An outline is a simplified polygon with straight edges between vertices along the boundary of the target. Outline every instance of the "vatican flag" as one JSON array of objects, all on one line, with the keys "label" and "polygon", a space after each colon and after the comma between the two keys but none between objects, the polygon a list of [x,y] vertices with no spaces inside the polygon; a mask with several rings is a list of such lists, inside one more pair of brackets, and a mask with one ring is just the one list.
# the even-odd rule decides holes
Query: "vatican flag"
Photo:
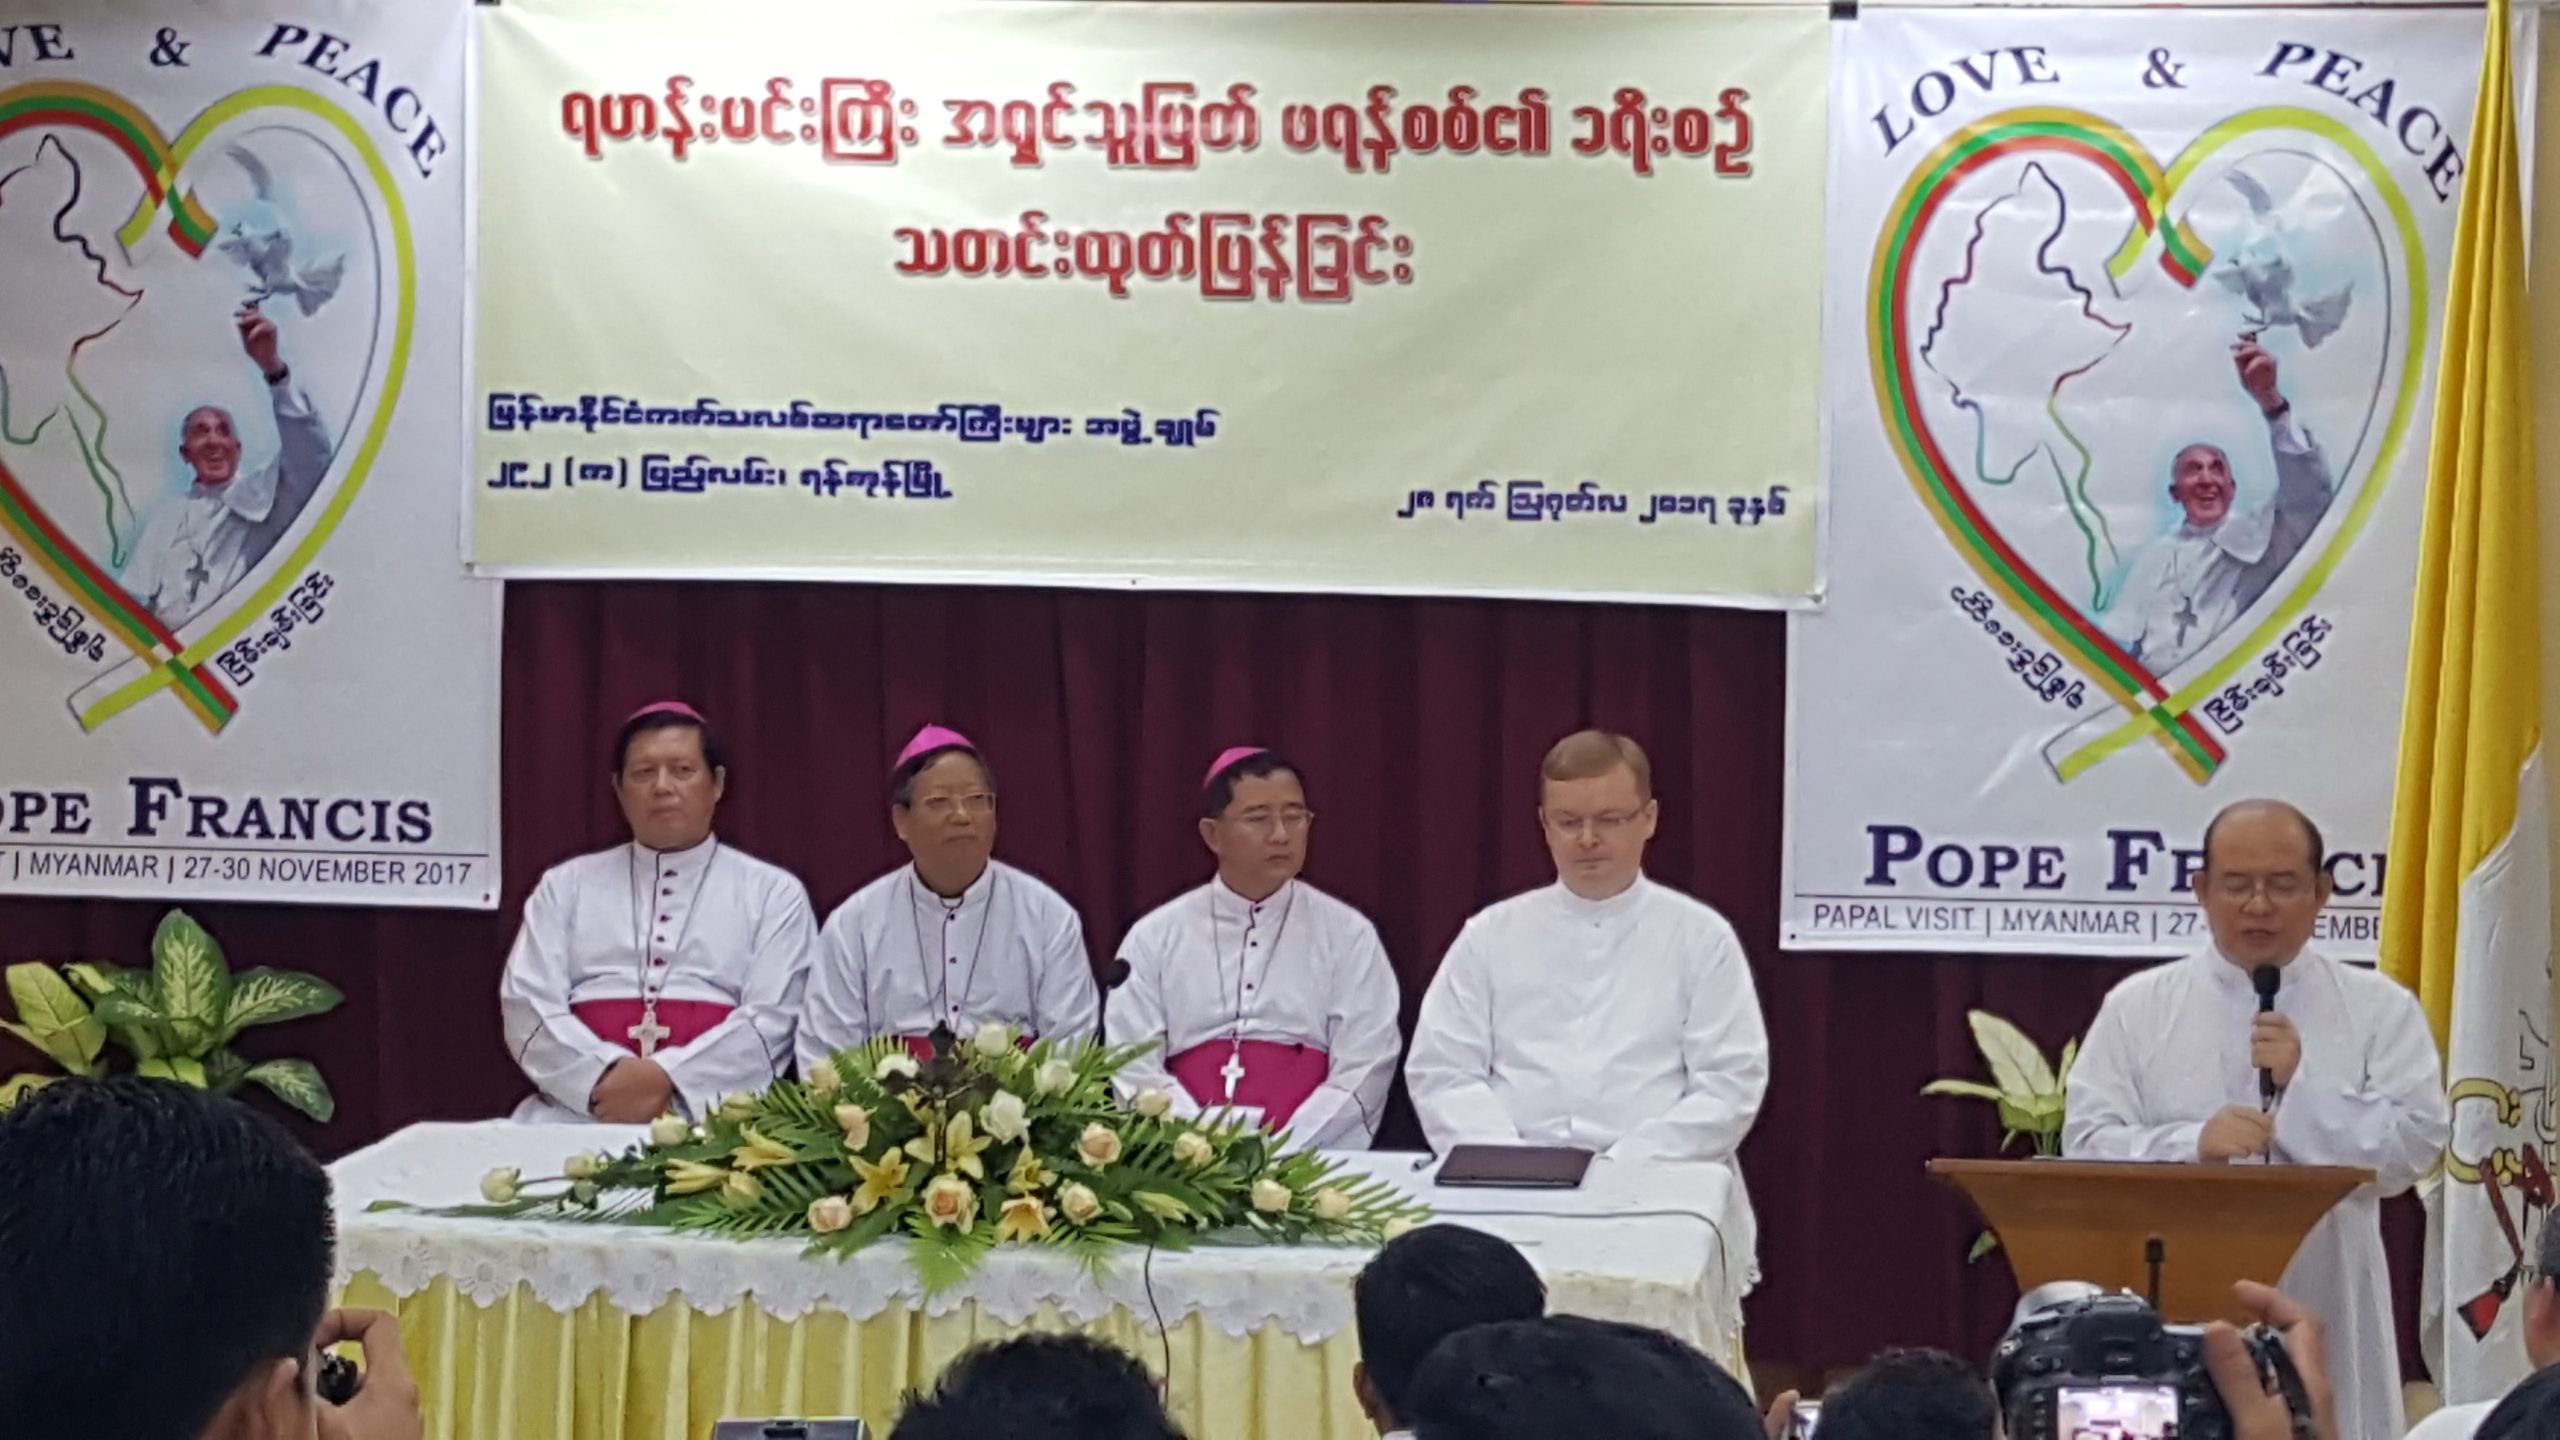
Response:
[{"label": "vatican flag", "polygon": [[2487,15],[2482,75],[2451,266],[2399,753],[2382,944],[2383,967],[2419,993],[2446,1059],[2455,1129],[2440,1176],[2430,1182],[2425,1351],[2449,1403],[2491,1399],[2527,1372],[2518,1332],[2524,1281],[2553,1204],[2554,1095],[2550,1088],[2551,940],[2548,813],[2543,776],[2536,481],[2526,311],[2526,264],[2507,3],[2493,0]]}]

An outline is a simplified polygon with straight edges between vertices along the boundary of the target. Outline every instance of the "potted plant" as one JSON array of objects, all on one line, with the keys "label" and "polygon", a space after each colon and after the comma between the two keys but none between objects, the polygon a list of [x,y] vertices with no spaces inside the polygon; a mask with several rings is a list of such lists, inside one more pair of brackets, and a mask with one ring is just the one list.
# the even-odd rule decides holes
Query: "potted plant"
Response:
[{"label": "potted plant", "polygon": [[[2077,1057],[2077,1038],[2065,1042],[2058,1064],[2049,1061],[2039,1047],[2015,1025],[1986,1011],[1971,1010],[1966,1019],[1994,1083],[1942,1078],[1924,1087],[1923,1096],[1952,1096],[1985,1100],[1995,1104],[2003,1129],[2001,1148],[2004,1152],[2023,1137],[2040,1159],[2060,1156],[2068,1077]],[[1976,1239],[1967,1259],[1976,1260],[1997,1246],[1997,1236],[1986,1230]]]},{"label": "potted plant", "polygon": [[[123,1051],[135,1073],[229,1093],[253,1083],[311,1119],[326,1122],[334,1113],[334,1097],[314,1064],[298,1058],[249,1062],[230,1047],[247,1028],[326,1013],[344,1001],[340,991],[314,976],[259,967],[234,976],[213,938],[184,911],[171,911],[154,933],[151,968],[137,970],[85,962],[56,967],[33,961],[8,967],[5,978],[15,1020],[0,1020],[0,1029],[17,1036],[71,1075],[93,1077],[110,1073],[109,1049]],[[27,1072],[0,1082],[0,1109],[60,1076]]]}]

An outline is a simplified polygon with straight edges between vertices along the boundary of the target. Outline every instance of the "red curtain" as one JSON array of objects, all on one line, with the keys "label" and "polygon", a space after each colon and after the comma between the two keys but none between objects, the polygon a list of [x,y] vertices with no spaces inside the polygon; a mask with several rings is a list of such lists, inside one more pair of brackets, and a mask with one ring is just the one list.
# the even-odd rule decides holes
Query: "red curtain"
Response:
[{"label": "red curtain", "polygon": [[[2012,958],[1781,953],[1776,944],[1784,758],[1784,620],[1774,615],[1664,607],[776,584],[595,583],[512,586],[504,652],[504,907],[495,914],[216,904],[193,906],[238,964],[275,964],[320,972],[348,993],[338,1013],[253,1038],[252,1051],[311,1055],[337,1087],[337,1119],[303,1133],[331,1155],[418,1120],[499,1115],[525,1091],[500,1042],[494,988],[521,901],[547,865],[624,839],[607,785],[605,744],[622,715],[649,699],[679,695],[705,708],[728,741],[734,766],[720,828],[730,842],[803,875],[822,913],[903,857],[889,828],[884,777],[895,749],[923,721],[946,721],[980,742],[1001,780],[1001,854],[1049,880],[1080,906],[1097,963],[1139,914],[1206,875],[1193,808],[1201,768],[1228,743],[1264,743],[1300,763],[1318,813],[1309,878],[1373,916],[1403,979],[1406,1031],[1439,955],[1472,910],[1551,877],[1533,817],[1536,763],[1554,738],[1586,724],[1630,732],[1651,752],[1664,814],[1649,871],[1725,911],[1753,956],[1774,1050],[1770,1097],[1742,1158],[1762,1222],[1762,1283],[1747,1312],[1754,1358],[1815,1370],[1851,1364],[1885,1344],[1930,1344],[1985,1355],[2015,1297],[2004,1265],[1963,1261],[1976,1224],[1921,1172],[1933,1154],[1992,1154],[1999,1134],[1983,1106],[1917,1097],[1929,1079],[1979,1072],[1964,1013],[1982,1006],[2015,1019],[2050,1050],[2083,1027],[2127,963]],[[162,907],[155,902],[0,901],[0,957],[139,961]],[[2403,1298],[2414,1293],[2413,1223],[2394,1214]],[[1412,1146],[1420,1137],[1400,1092],[1384,1138]],[[0,1048],[0,1076],[24,1055]]]}]

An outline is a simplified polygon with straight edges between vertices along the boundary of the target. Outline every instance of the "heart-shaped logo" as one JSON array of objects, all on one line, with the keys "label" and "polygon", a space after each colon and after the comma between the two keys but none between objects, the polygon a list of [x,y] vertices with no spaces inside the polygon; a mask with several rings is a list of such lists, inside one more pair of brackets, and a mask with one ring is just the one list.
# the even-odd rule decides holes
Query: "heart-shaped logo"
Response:
[{"label": "heart-shaped logo", "polygon": [[2272,106],[2221,121],[2164,166],[2122,128],[2078,109],[2026,108],[1994,114],[1952,135],[1911,171],[1879,234],[1867,298],[1873,386],[1886,434],[1925,507],[1984,583],[2119,706],[2055,739],[2045,755],[2065,781],[2148,734],[2201,784],[2228,756],[2197,710],[2284,635],[2358,536],[2400,454],[2421,386],[2429,274],[2417,221],[2383,161],[2346,125],[2311,110]]},{"label": "heart-shaped logo", "polygon": [[0,90],[0,145],[32,133],[38,144],[0,149],[0,260],[13,276],[11,305],[0,317],[0,525],[96,634],[65,645],[104,666],[70,697],[78,721],[91,730],[162,690],[172,690],[207,729],[219,731],[241,707],[214,658],[284,601],[336,530],[377,459],[406,375],[415,307],[412,236],[396,180],[362,125],[328,97],[285,86],[259,86],[225,97],[168,137],[138,104],[90,84],[46,82]]}]

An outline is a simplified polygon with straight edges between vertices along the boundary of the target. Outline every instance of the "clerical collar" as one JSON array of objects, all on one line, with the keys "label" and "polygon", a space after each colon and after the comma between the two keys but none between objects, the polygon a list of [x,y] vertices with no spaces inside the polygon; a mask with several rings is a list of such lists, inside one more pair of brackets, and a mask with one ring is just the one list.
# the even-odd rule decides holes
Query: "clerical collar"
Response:
[{"label": "clerical collar", "polygon": [[1640,873],[1628,887],[1616,895],[1600,900],[1587,899],[1575,893],[1559,879],[1552,888],[1565,911],[1576,918],[1601,919],[1615,918],[1632,910],[1639,904],[1651,882]]},{"label": "clerical collar", "polygon": [[1284,904],[1290,888],[1299,882],[1293,877],[1260,901],[1249,900],[1225,882],[1223,876],[1213,874],[1209,884],[1213,898],[1213,904],[1220,908],[1232,907],[1248,913]]},{"label": "clerical collar", "polygon": [[997,863],[990,859],[982,869],[980,875],[955,899],[943,897],[925,881],[920,870],[912,862],[909,867],[911,886],[920,903],[944,909],[958,909],[986,899],[997,869]]},{"label": "clerical collar", "polygon": [[639,854],[666,861],[678,861],[704,854],[717,841],[716,832],[690,846],[679,849],[657,850],[636,839],[632,840],[632,846]]},{"label": "clerical collar", "polygon": [[[2213,974],[2213,982],[2218,988],[2235,993],[2254,994],[2254,982],[2251,968],[2241,966],[2221,951],[2217,945],[2209,943],[2198,953]],[[2304,972],[2308,964],[2316,958],[2316,953],[2307,943],[2281,968],[2289,981]]]}]

